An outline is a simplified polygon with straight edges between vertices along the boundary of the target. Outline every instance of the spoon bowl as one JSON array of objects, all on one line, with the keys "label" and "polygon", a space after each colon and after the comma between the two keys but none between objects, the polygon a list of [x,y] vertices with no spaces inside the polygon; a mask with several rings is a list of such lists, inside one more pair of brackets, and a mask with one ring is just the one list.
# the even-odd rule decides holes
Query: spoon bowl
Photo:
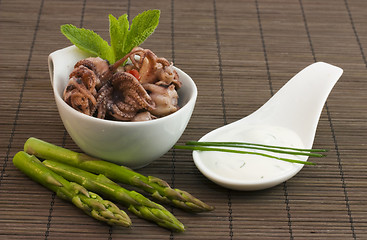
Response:
[{"label": "spoon bowl", "polygon": [[[199,141],[206,142],[245,142],[290,147],[311,149],[312,147],[318,123],[323,107],[329,94],[343,72],[341,68],[322,62],[318,62],[308,66],[297,74],[290,80],[258,110],[248,116],[237,121],[214,130],[202,137]],[[236,190],[260,190],[275,186],[291,178],[299,172],[304,164],[292,163],[250,154],[241,154],[205,151],[193,151],[193,157],[195,164],[202,174],[219,185]],[[298,160],[307,161],[308,156],[293,156]],[[280,157],[288,157],[283,154],[274,154]]]}]

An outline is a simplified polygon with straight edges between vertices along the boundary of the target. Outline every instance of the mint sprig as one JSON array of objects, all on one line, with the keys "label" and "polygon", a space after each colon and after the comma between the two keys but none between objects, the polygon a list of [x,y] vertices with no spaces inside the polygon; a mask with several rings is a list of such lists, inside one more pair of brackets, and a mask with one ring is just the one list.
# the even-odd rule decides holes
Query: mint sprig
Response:
[{"label": "mint sprig", "polygon": [[110,14],[109,19],[110,26],[109,30],[110,34],[110,43],[111,45],[96,33],[94,31],[83,28],[78,28],[71,24],[66,24],[61,26],[61,32],[76,46],[82,50],[87,52],[93,55],[98,56],[109,61],[112,64],[123,57],[135,47],[143,43],[155,30],[159,23],[160,14],[160,10],[147,10],[137,15],[132,21],[131,26],[129,23],[127,13],[117,18],[116,18]]},{"label": "mint sprig", "polygon": [[102,39],[99,35],[91,30],[86,29],[82,28],[78,28],[71,24],[61,25],[61,32],[76,46],[82,50],[94,55],[98,56],[109,61],[114,61],[115,57],[112,49],[106,41]]},{"label": "mint sprig", "polygon": [[117,19],[112,15],[110,13],[109,17],[110,27],[110,32],[111,46],[113,50],[115,57],[116,62],[119,58],[120,59],[126,55],[127,51],[125,51],[125,46],[126,38],[129,33],[129,22],[127,17],[127,13],[121,16]]},{"label": "mint sprig", "polygon": [[130,52],[135,46],[138,46],[144,42],[154,31],[157,26],[158,26],[159,22],[160,11],[158,10],[149,10],[151,11],[146,11],[136,16],[132,21],[129,32],[126,39],[125,46],[125,47],[127,51],[126,53]]}]

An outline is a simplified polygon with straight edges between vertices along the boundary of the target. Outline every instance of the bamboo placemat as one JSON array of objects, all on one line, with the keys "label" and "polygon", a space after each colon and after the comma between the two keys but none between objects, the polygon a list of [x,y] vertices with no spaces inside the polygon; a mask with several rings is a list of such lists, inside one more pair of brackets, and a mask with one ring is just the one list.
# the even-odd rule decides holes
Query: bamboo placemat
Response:
[{"label": "bamboo placemat", "polygon": [[[362,0],[318,1],[314,0],[194,1],[173,1],[123,0],[117,1],[73,0],[0,0],[0,239],[363,239],[367,239],[367,165],[366,161],[367,113],[366,51],[367,41],[367,2]],[[156,31],[143,45],[173,62],[193,78],[198,86],[199,94],[195,110],[187,128],[179,141],[196,140],[209,131],[248,115],[257,109],[301,69],[316,61],[328,62],[344,69],[344,73],[328,98],[319,122],[314,147],[331,149],[326,158],[314,160],[318,165],[304,168],[294,178],[271,189],[253,192],[232,191],[218,186],[206,179],[195,167],[190,152],[173,150],[139,172],[159,177],[178,188],[185,190],[217,208],[212,213],[190,214],[177,209],[169,208],[187,227],[186,233],[173,233],[132,215],[133,229],[110,227],[87,216],[70,204],[58,198],[48,190],[30,180],[12,165],[12,156],[21,150],[26,139],[32,136],[75,150],[79,150],[66,132],[58,114],[51,89],[46,57],[53,51],[71,45],[61,34],[58,26],[67,23],[92,29],[108,40],[108,14],[119,16],[127,12],[131,18],[145,9],[161,9],[160,24]]]}]

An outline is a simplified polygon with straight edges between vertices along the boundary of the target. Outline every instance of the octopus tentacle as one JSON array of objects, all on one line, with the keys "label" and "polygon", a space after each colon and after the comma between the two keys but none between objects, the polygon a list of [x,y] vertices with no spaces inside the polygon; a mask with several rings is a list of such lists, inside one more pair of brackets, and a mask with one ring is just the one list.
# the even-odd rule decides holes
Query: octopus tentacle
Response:
[{"label": "octopus tentacle", "polygon": [[147,49],[145,51],[144,59],[142,59],[142,64],[140,68],[139,73],[141,77],[141,80],[140,78],[141,83],[153,83],[156,81],[157,77],[156,78],[157,62],[157,57],[151,50]]},{"label": "octopus tentacle", "polygon": [[118,72],[120,73],[116,73],[112,79],[112,84],[114,88],[119,90],[127,101],[132,105],[133,105],[130,101],[132,98],[137,103],[141,110],[142,109],[151,109],[155,106],[154,102],[141,84],[133,75],[125,72]]},{"label": "octopus tentacle", "polygon": [[105,118],[106,114],[106,109],[107,99],[109,99],[112,97],[113,89],[112,85],[111,84],[109,80],[105,85],[103,85],[99,91],[96,99],[96,103],[95,107],[91,110],[91,115],[93,115],[97,110],[97,117],[100,118]]},{"label": "octopus tentacle", "polygon": [[159,81],[155,83],[158,85],[163,85],[167,86],[173,83],[178,90],[182,85],[183,84],[179,81],[179,77],[177,73],[173,68],[173,66],[172,64],[168,66],[164,66],[163,68],[158,69],[156,73],[159,80]]},{"label": "octopus tentacle", "polygon": [[77,62],[74,67],[76,69],[82,66],[83,66],[91,70],[96,76],[96,84],[97,88],[100,88],[112,75],[112,74],[109,68],[109,64],[107,60],[104,60],[98,57],[91,57],[89,58],[83,59]]},{"label": "octopus tentacle", "polygon": [[92,95],[90,91],[88,91],[81,80],[77,78],[73,77],[69,80],[69,83],[67,87],[64,92],[64,101],[69,105],[78,111],[84,113],[88,115],[91,115],[90,110],[96,103],[95,97]]},{"label": "octopus tentacle", "polygon": [[94,105],[96,104],[96,100],[92,93],[89,91],[88,90],[82,82],[78,78],[72,77],[69,81],[69,85],[73,87],[79,91],[82,94],[90,100],[92,105]]},{"label": "octopus tentacle", "polygon": [[110,100],[110,101],[107,102],[107,109],[110,115],[119,120],[124,120],[122,121],[130,120],[136,115],[137,111],[135,108],[121,101],[114,102]]},{"label": "octopus tentacle", "polygon": [[[130,54],[129,58],[133,65],[138,69],[140,69],[143,63],[143,60],[145,56],[145,52],[143,48],[139,47],[136,47],[131,51],[135,53],[131,54]],[[136,55],[140,57],[138,58],[136,58]]]},{"label": "octopus tentacle", "polygon": [[80,112],[84,113],[85,114],[90,115],[90,109],[89,102],[85,97],[85,95],[78,91],[76,91],[70,96],[70,100],[72,104],[72,107]]},{"label": "octopus tentacle", "polygon": [[97,78],[93,71],[82,65],[74,69],[69,76],[69,81],[67,86],[64,91],[63,95],[64,101],[77,110],[81,112],[86,114],[91,115],[91,109],[96,105],[96,101],[95,97],[96,93],[95,85],[96,87]]},{"label": "octopus tentacle", "polygon": [[104,119],[106,115],[107,111],[107,99],[103,99],[102,103],[99,106],[98,104],[97,112],[97,116],[96,116],[97,118]]},{"label": "octopus tentacle", "polygon": [[177,73],[174,69],[172,64],[167,59],[163,58],[159,58],[150,50],[146,48],[144,59],[142,60],[142,64],[140,68],[139,73],[141,77],[140,81],[144,84],[145,83],[154,83],[160,85],[164,85],[168,86],[173,82],[178,90],[182,84],[179,80],[179,77]]},{"label": "octopus tentacle", "polygon": [[124,102],[120,101],[116,101],[116,105],[118,106],[120,110],[125,111],[131,112],[135,112],[138,110],[135,107]]},{"label": "octopus tentacle", "polygon": [[158,63],[162,64],[163,67],[170,66],[171,64],[167,59],[163,58],[156,58],[156,63]]},{"label": "octopus tentacle", "polygon": [[86,67],[82,65],[77,68],[74,69],[69,76],[69,78],[73,78],[73,77],[81,80],[86,88],[89,90],[94,89],[96,85],[97,79],[97,77],[93,71]]},{"label": "octopus tentacle", "polygon": [[[133,55],[138,54],[142,52],[143,50],[143,49],[139,47],[135,47],[137,48],[134,48],[131,52],[126,55],[121,59],[117,61],[112,65],[109,68],[111,72],[115,72],[118,67],[123,64],[126,60],[132,56],[135,56]],[[134,61],[136,60],[133,57]],[[133,61],[132,58],[131,60]]]}]

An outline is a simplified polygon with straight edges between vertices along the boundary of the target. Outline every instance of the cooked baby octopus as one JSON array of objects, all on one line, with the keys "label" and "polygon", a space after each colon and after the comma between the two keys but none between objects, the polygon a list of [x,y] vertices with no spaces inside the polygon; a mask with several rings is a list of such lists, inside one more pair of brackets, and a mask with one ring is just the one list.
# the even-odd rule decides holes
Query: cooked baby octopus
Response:
[{"label": "cooked baby octopus", "polygon": [[[163,58],[159,58],[150,50],[137,47],[123,58],[111,65],[106,61],[98,57],[94,58],[92,57],[81,60],[75,64],[74,69],[69,77],[69,82],[65,90],[63,95],[65,102],[78,111],[88,115],[104,119],[110,119],[124,121],[145,121],[154,119],[168,115],[178,110],[178,96],[177,91],[182,85],[172,63]],[[131,63],[123,65],[129,58]]]}]

